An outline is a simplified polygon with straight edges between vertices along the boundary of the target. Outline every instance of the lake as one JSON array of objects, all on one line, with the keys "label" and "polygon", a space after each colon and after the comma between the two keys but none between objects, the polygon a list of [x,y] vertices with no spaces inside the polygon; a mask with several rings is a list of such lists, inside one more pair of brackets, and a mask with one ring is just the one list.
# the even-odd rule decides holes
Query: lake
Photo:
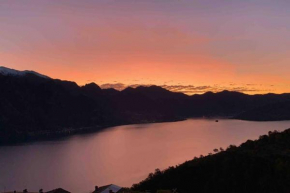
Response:
[{"label": "lake", "polygon": [[72,192],[86,193],[94,189],[95,185],[101,186],[113,183],[122,186],[129,186],[147,177],[149,173],[158,168],[162,169],[179,164],[192,159],[196,156],[205,155],[220,147],[227,148],[230,144],[239,145],[249,139],[258,139],[260,135],[266,134],[270,131],[276,130],[280,131],[290,128],[290,121],[270,122],[254,122],[235,120],[221,120],[218,122],[208,119],[191,119],[183,121],[177,122],[146,124],[119,126],[106,129],[100,132],[82,135],[77,135],[58,140],[37,142],[14,146],[4,146],[0,147],[0,192],[14,190],[22,190],[26,188],[30,191],[37,191],[42,188],[46,191],[56,188],[61,187]]}]

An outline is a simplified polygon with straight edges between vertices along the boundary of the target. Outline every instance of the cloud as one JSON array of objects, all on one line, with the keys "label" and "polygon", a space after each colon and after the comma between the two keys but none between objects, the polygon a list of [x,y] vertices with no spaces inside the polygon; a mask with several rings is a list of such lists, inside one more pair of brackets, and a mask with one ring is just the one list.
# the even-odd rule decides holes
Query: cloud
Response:
[{"label": "cloud", "polygon": [[[198,94],[202,94],[208,92],[220,92],[225,90],[238,92],[247,93],[262,93],[260,92],[266,93],[271,91],[273,90],[262,89],[254,87],[250,87],[246,85],[237,86],[233,86],[233,84],[228,85],[230,86],[218,85],[204,85],[200,86],[188,85],[182,85],[178,84],[172,85],[162,84],[164,85],[157,85],[170,91],[175,92],[180,92],[189,95]],[[122,83],[108,83],[106,84],[102,84],[100,87],[104,89],[111,88],[113,88],[117,90],[122,90],[128,87],[137,88],[135,87],[144,86],[152,86],[152,84],[131,84],[127,85]]]},{"label": "cloud", "polygon": [[103,89],[106,89],[113,88],[117,90],[122,90],[126,88],[127,87],[129,87],[122,83],[105,83],[107,84],[103,84],[99,86]]}]

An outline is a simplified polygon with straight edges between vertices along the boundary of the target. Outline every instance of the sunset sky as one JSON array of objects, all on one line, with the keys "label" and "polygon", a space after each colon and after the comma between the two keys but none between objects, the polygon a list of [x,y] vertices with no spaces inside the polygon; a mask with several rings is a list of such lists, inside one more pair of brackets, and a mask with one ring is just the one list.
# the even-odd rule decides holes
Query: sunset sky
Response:
[{"label": "sunset sky", "polygon": [[275,93],[290,92],[290,1],[286,0],[195,0],[69,0],[28,0],[24,1],[12,0],[1,0],[0,5],[0,65],[20,70],[33,70],[51,77],[74,81],[81,85],[91,82],[95,82],[105,88],[114,87],[121,89],[129,85],[160,85],[170,90],[184,92],[188,94],[201,93],[208,91],[234,90],[251,94],[271,92]]}]

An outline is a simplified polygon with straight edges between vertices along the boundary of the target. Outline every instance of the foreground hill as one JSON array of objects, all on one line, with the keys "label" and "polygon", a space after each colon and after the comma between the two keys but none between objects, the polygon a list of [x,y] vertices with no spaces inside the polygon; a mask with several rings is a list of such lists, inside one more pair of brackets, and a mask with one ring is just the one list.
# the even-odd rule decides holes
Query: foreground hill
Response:
[{"label": "foreground hill", "polygon": [[288,193],[290,188],[290,128],[282,133],[274,132],[269,132],[269,135],[260,136],[259,140],[253,141],[249,140],[238,147],[233,146],[229,146],[227,150],[211,155],[194,159],[178,166],[169,168],[163,171],[156,169],[155,173],[150,174],[148,178],[138,184],[133,185],[133,190],[143,191],[148,190],[152,192],[156,192],[156,190],[168,190],[177,189],[179,193],[190,193],[194,192],[207,193],[219,192],[238,193]]},{"label": "foreground hill", "polygon": [[242,93],[225,91],[218,93],[209,92],[201,95],[197,95],[189,96],[182,93],[171,92],[163,88],[157,86],[130,88],[120,91],[112,89],[102,89],[94,83],[80,86],[74,82],[55,79],[49,77],[32,71],[19,71],[3,67],[0,68],[0,144],[27,140],[60,136],[76,133],[99,130],[104,127],[125,124],[170,121],[180,120],[191,117],[233,117],[256,108],[280,102],[285,102],[290,101],[290,94],[247,95]]}]

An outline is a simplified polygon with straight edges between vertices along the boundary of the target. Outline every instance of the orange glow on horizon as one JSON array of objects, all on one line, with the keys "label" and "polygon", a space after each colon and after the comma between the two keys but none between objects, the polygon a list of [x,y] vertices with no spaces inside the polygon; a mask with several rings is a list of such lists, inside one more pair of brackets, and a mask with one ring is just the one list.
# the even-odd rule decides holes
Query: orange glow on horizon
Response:
[{"label": "orange glow on horizon", "polygon": [[[240,6],[233,6],[220,2],[224,6],[216,6],[190,1],[175,2],[130,1],[126,2],[112,1],[82,2],[73,1],[65,3],[47,2],[37,2],[32,5],[21,2],[5,2],[0,8],[1,16],[0,31],[0,51],[1,65],[20,70],[33,70],[51,77],[65,80],[76,81],[80,86],[94,81],[97,85],[113,86],[121,82],[123,87],[133,85],[160,85],[170,90],[188,94],[203,93],[209,91],[234,90],[250,94],[273,93],[283,93],[290,92],[289,61],[290,36],[285,27],[289,12],[280,11],[279,14],[263,4],[258,6],[263,16],[257,16],[256,7],[246,2],[239,2]],[[243,11],[236,7],[243,7]],[[279,6],[275,4],[269,7]]]}]

